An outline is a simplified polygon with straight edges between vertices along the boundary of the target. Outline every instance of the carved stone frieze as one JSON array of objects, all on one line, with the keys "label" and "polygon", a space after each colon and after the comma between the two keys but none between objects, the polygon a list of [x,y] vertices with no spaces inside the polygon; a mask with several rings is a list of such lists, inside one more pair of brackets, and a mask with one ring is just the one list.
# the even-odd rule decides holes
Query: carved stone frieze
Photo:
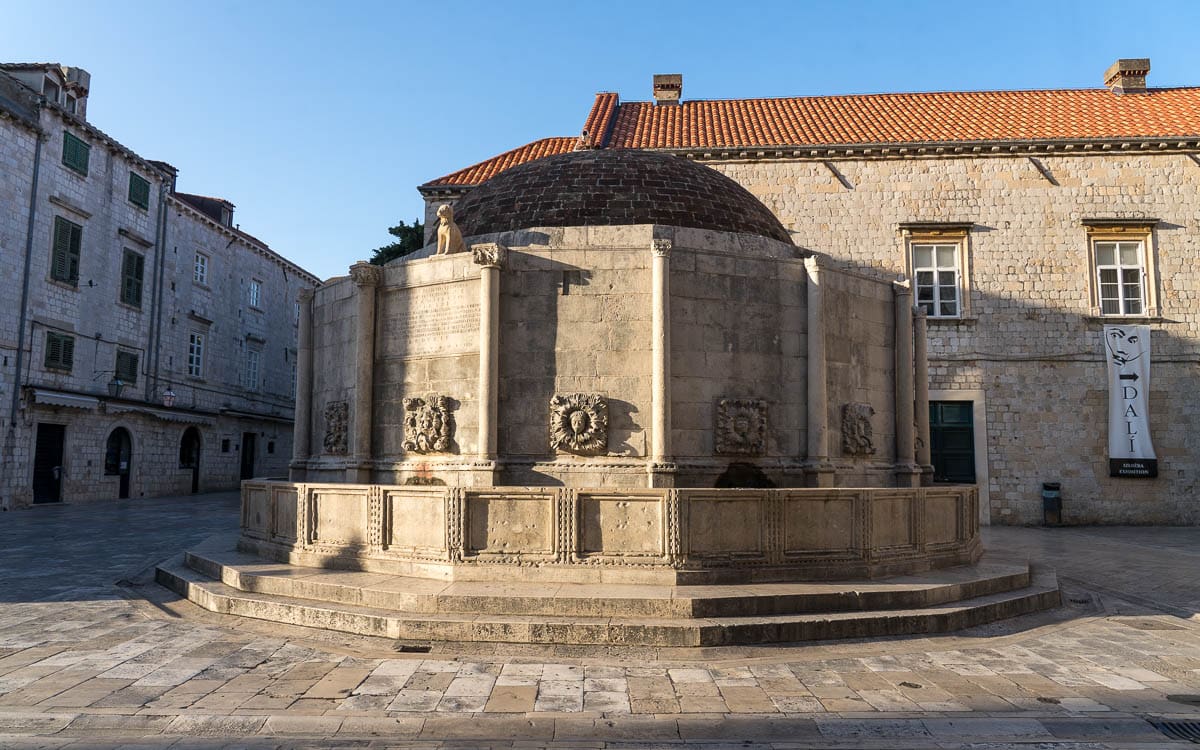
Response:
[{"label": "carved stone frieze", "polygon": [[608,407],[605,397],[598,394],[555,394],[550,401],[550,449],[583,454],[603,453],[607,449]]},{"label": "carved stone frieze", "polygon": [[348,450],[348,429],[349,409],[348,404],[345,400],[327,403],[323,413],[325,424],[325,430],[323,443],[325,454],[344,455]]},{"label": "carved stone frieze", "polygon": [[661,257],[668,257],[673,247],[673,242],[669,239],[652,239],[651,248],[654,255]]},{"label": "carved stone frieze", "polygon": [[716,453],[728,455],[764,455],[766,451],[766,417],[767,407],[764,399],[745,399],[725,398],[717,403],[714,447]]},{"label": "carved stone frieze", "polygon": [[845,455],[860,456],[874,455],[876,451],[873,441],[873,430],[871,418],[876,412],[870,404],[857,402],[851,402],[842,405],[842,450]]},{"label": "carved stone frieze", "polygon": [[417,453],[447,452],[451,450],[454,425],[449,399],[443,395],[432,394],[424,397],[408,397],[403,399],[403,405],[405,410],[403,450]]}]

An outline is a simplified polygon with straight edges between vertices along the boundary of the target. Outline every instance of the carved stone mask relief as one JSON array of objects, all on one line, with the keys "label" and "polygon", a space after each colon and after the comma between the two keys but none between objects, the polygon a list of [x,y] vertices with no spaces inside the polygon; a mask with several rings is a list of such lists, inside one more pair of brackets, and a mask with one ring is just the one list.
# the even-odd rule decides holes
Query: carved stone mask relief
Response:
[{"label": "carved stone mask relief", "polygon": [[842,410],[842,449],[844,454],[862,456],[873,455],[876,451],[873,441],[873,430],[871,418],[875,413],[874,407],[866,403],[851,402],[843,405]]},{"label": "carved stone mask relief", "polygon": [[550,449],[575,453],[592,454],[605,452],[607,445],[608,409],[606,399],[600,394],[557,394],[550,400]]},{"label": "carved stone mask relief", "polygon": [[714,443],[715,452],[719,454],[736,455],[764,455],[766,451],[766,402],[761,399],[722,399],[717,403]]},{"label": "carved stone mask relief", "polygon": [[402,446],[405,451],[422,453],[437,452],[447,452],[451,450],[454,425],[449,399],[443,395],[432,394],[425,397],[410,397],[403,400],[405,410],[404,427],[404,441]]}]

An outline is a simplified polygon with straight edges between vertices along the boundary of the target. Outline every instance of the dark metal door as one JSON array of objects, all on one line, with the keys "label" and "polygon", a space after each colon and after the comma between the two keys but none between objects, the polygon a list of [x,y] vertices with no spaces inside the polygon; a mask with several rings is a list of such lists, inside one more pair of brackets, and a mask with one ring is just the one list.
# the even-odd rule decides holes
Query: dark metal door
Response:
[{"label": "dark metal door", "polygon": [[254,477],[254,469],[256,450],[256,433],[246,432],[242,435],[241,452],[241,479],[250,479]]},{"label": "dark metal door", "polygon": [[936,401],[930,403],[930,423],[931,455],[934,471],[934,482],[971,483],[976,482],[973,422],[973,401]]},{"label": "dark metal door", "polygon": [[123,499],[130,497],[130,481],[132,462],[132,443],[130,433],[124,428],[118,427],[111,432],[107,441],[105,457],[105,475],[119,477],[119,489],[118,498]]},{"label": "dark metal door", "polygon": [[33,479],[33,503],[59,502],[61,498],[65,429],[64,425],[41,423],[37,424]]},{"label": "dark metal door", "polygon": [[199,492],[201,445],[199,431],[194,427],[190,427],[185,430],[181,442],[179,463],[181,468],[191,468],[191,491],[194,495]]}]

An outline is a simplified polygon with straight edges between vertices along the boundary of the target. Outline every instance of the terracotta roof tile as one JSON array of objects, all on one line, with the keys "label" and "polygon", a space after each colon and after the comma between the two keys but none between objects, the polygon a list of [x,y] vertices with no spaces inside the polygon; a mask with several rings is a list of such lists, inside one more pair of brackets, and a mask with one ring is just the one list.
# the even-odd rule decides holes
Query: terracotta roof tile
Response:
[{"label": "terracotta roof tile", "polygon": [[578,139],[574,137],[552,137],[538,140],[465,168],[427,182],[420,187],[427,188],[445,186],[471,186],[482,182],[511,167],[547,156],[570,152],[575,149]]},{"label": "terracotta roof tile", "polygon": [[475,185],[511,167],[548,155],[568,152],[576,148],[675,149],[835,146],[890,144],[1055,141],[1200,137],[1200,87],[1150,89],[1144,94],[1116,95],[1104,89],[911,93],[865,95],[686,101],[678,105],[656,105],[652,102],[620,102],[617,93],[599,92],[584,124],[585,138],[544,138],[424,184],[428,187]]},{"label": "terracotta roof tile", "polygon": [[1013,141],[1077,140],[1200,136],[1200,88],[1151,89],[1144,94],[1117,96],[1105,89],[922,93],[754,99],[686,101],[678,105],[657,106],[651,102],[620,103],[607,148],[700,148]]},{"label": "terracotta roof tile", "polygon": [[585,122],[581,136],[581,141],[586,148],[602,148],[611,129],[612,119],[619,105],[619,95],[612,92],[600,92],[596,96],[593,106]]}]

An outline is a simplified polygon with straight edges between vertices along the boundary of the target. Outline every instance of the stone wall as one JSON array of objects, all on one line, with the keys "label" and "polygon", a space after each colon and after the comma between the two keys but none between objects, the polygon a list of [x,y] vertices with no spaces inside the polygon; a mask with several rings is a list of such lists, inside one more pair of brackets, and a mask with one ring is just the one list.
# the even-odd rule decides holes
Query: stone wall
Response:
[{"label": "stone wall", "polygon": [[[1041,523],[1041,482],[1062,481],[1065,520],[1070,523],[1200,523],[1200,506],[1195,499],[1200,463],[1200,444],[1190,438],[1200,424],[1200,404],[1191,396],[1200,390],[1200,279],[1195,270],[1200,259],[1200,167],[1189,154],[1090,154],[1063,156],[1024,156],[832,161],[848,188],[820,161],[709,163],[750,189],[780,217],[800,246],[858,266],[874,267],[890,275],[908,274],[901,224],[908,222],[968,222],[969,313],[963,320],[929,320],[931,389],[947,391],[983,390],[986,399],[988,467],[989,517],[1000,523]],[[1089,283],[1088,239],[1082,220],[1113,217],[1159,219],[1152,238],[1157,265],[1156,286],[1162,316],[1141,320],[1152,327],[1151,430],[1161,467],[1157,480],[1108,478],[1106,406],[1107,388],[1100,333],[1104,320],[1092,317]]]}]

